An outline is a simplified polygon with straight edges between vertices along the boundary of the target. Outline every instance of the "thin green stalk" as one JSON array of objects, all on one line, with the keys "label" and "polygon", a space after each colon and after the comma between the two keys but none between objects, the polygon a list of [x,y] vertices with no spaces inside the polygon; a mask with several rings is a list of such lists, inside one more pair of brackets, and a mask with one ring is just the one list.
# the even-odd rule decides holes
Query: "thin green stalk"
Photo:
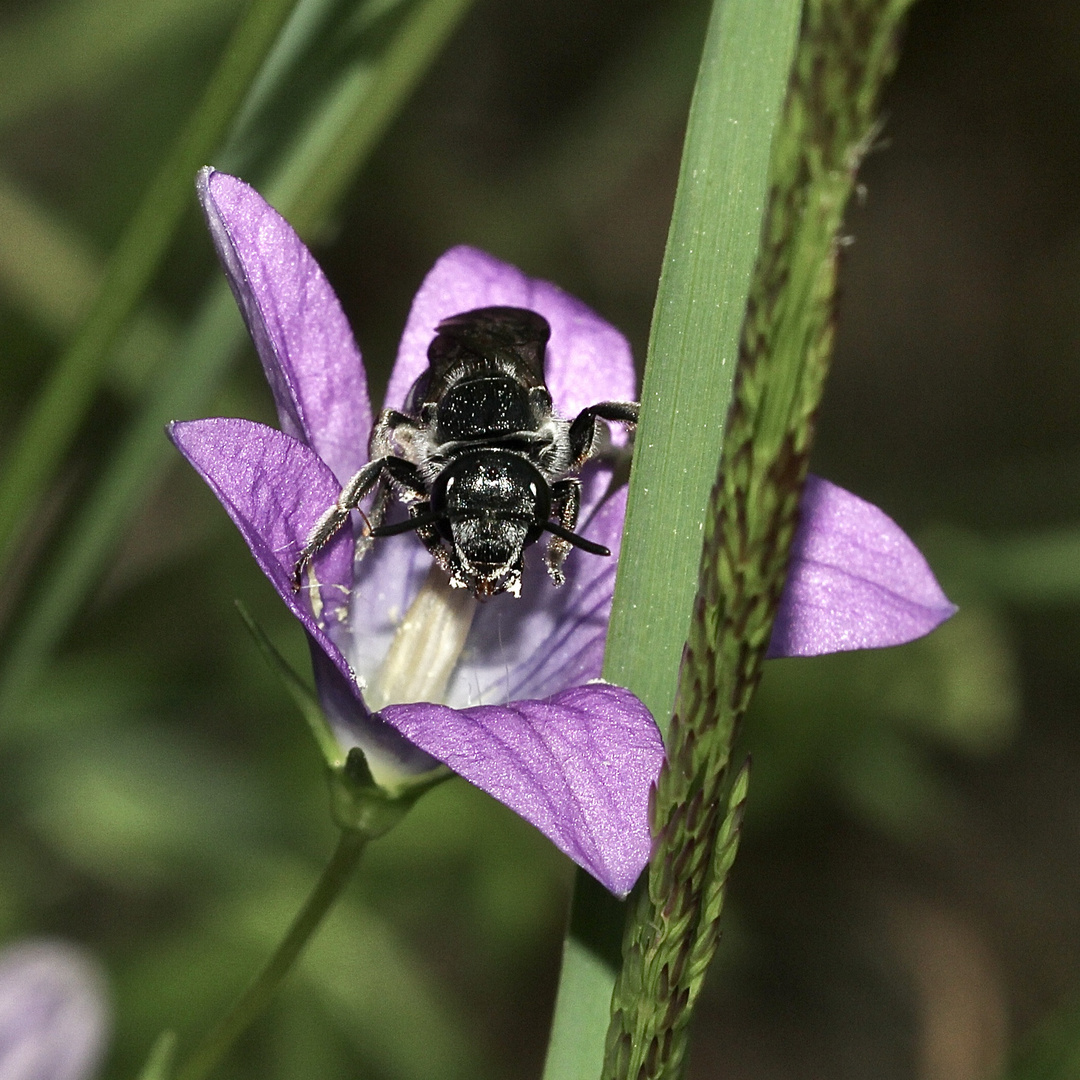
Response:
[{"label": "thin green stalk", "polygon": [[[25,690],[34,682],[77,611],[102,576],[132,517],[139,512],[176,453],[162,433],[166,421],[203,414],[246,335],[229,288],[220,280],[177,346],[171,368],[149,384],[152,394],[115,451],[82,510],[64,534],[60,547],[42,582],[25,606],[26,618],[18,628],[0,668],[0,723],[10,721]],[[346,76],[342,92],[332,97],[327,116],[314,122],[315,136],[302,141],[268,185],[270,198],[286,217],[299,222],[301,233],[309,235],[322,225],[348,181],[358,173],[376,144],[371,136],[357,137],[356,132],[383,132],[406,99],[436,45],[445,42],[471,0],[423,0],[400,28],[366,82]],[[307,185],[327,169],[339,178],[335,185],[320,184],[317,196]],[[400,40],[421,37],[429,51],[404,53]],[[385,90],[371,97],[376,87],[394,86],[394,95]]]},{"label": "thin green stalk", "polygon": [[[719,0],[713,7],[690,114],[673,215],[655,309],[617,583],[605,657],[604,678],[631,688],[649,707],[663,727],[672,709],[680,653],[687,634],[701,549],[701,527],[718,460],[731,393],[739,336],[764,213],[773,134],[784,98],[799,21],[800,0]],[[594,897],[584,874],[579,872],[545,1072],[546,1080],[596,1080],[603,1062],[605,1032],[617,969],[605,941],[622,927],[624,904]]]},{"label": "thin green stalk", "polygon": [[143,197],[109,260],[101,290],[81,327],[46,378],[44,386],[18,432],[0,478],[0,563],[6,564],[55,477],[106,371],[109,351],[131,313],[148,288],[189,202],[191,177],[217,147],[295,4],[295,0],[254,0],[237,27],[201,100]]},{"label": "thin green stalk", "polygon": [[806,0],[801,34],[782,122],[774,142],[768,215],[742,333],[735,398],[706,518],[699,587],[680,673],[676,704],[652,809],[654,853],[624,939],[624,963],[613,998],[604,1080],[677,1080],[685,1071],[690,1017],[719,938],[718,924],[746,789],[745,771],[731,784],[728,774],[733,736],[758,683],[784,581],[814,429],[814,421],[831,358],[840,229],[860,161],[874,133],[877,101],[896,61],[898,32],[911,0]]},{"label": "thin green stalk", "polygon": [[220,1064],[236,1041],[264,1011],[284,978],[291,970],[299,956],[348,882],[360,859],[367,842],[359,833],[346,830],[342,832],[333,856],[280,944],[266,965],[229,1012],[207,1036],[176,1075],[175,1080],[203,1080]]}]

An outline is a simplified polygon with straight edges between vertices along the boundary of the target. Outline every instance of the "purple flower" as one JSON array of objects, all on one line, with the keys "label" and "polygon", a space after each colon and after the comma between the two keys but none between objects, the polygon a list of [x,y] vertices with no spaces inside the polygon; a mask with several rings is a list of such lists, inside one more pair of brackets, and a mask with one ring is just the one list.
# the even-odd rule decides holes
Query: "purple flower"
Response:
[{"label": "purple flower", "polygon": [[[645,707],[627,690],[595,682],[600,673],[625,506],[625,487],[610,493],[611,466],[595,460],[584,468],[578,532],[613,551],[610,559],[572,551],[565,565],[566,584],[554,589],[534,548],[529,548],[520,599],[502,594],[480,605],[463,589],[452,590],[416,536],[369,540],[343,529],[313,559],[310,587],[294,594],[292,572],[312,527],[367,458],[372,416],[360,355],[335,294],[311,255],[287,223],[244,182],[206,169],[197,186],[216,247],[259,353],[278,409],[282,431],[236,418],[171,424],[170,437],[220,498],[280,595],[309,633],[319,697],[342,747],[361,746],[376,780],[388,786],[443,762],[524,816],[615,893],[626,894],[648,858],[647,796],[664,754],[658,731]],[[798,545],[771,655],[792,655],[898,643],[929,631],[953,611],[912,542],[883,513],[823,480],[810,483]],[[552,326],[545,373],[557,415],[571,417],[598,400],[633,400],[637,386],[630,350],[622,335],[570,295],[472,248],[457,247],[438,260],[414,300],[387,390],[386,407],[401,408],[410,387],[427,366],[427,350],[440,320],[462,312],[501,304],[537,310]]]},{"label": "purple flower", "polygon": [[43,939],[18,943],[0,951],[0,1076],[5,1080],[85,1080],[96,1071],[104,1050],[109,1024],[109,1013],[103,979],[95,963],[80,950],[64,942]]}]

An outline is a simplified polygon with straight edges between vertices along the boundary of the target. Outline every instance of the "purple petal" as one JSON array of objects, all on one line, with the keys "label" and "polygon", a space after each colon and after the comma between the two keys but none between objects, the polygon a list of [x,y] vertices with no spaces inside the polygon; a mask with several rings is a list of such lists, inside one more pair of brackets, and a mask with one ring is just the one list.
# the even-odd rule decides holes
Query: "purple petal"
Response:
[{"label": "purple petal", "polygon": [[648,813],[649,793],[664,756],[658,730],[646,708],[628,691],[605,683],[571,688],[542,701],[517,701],[507,706],[481,706],[459,711],[446,706],[429,704],[387,706],[382,715],[401,733],[535,825],[565,853],[619,897],[628,893],[650,856]]},{"label": "purple petal", "polygon": [[0,1076],[5,1080],[90,1080],[102,1058],[110,1022],[104,981],[98,966],[80,949],[60,941],[40,940],[19,943],[0,951]]},{"label": "purple petal", "polygon": [[[630,347],[621,333],[578,300],[549,282],[529,277],[516,268],[472,247],[458,246],[443,255],[428,274],[413,301],[387,391],[386,405],[400,408],[411,385],[427,366],[427,350],[439,322],[450,315],[490,305],[518,306],[537,311],[549,321],[552,330],[547,359],[547,379],[557,414],[571,419],[587,406],[603,400],[636,400],[636,377]],[[612,432],[617,443],[624,437],[619,431]]]},{"label": "purple petal", "polygon": [[808,476],[802,500],[800,524],[793,543],[789,571],[769,646],[768,657],[805,656],[902,644],[927,634],[958,610],[944,594],[922,554],[897,524],[877,507],[818,477]]},{"label": "purple petal", "polygon": [[306,587],[296,594],[292,588],[293,567],[314,524],[339,495],[339,484],[330,470],[307,445],[277,430],[243,419],[212,419],[171,424],[168,430],[171,440],[210,486],[243,535],[256,560],[287,605],[345,675],[351,679],[351,669],[332,637],[337,635],[351,587],[352,539],[344,529],[315,558],[314,567],[318,588]]},{"label": "purple petal", "polygon": [[[458,707],[483,703],[503,703],[519,698],[540,698],[600,676],[626,504],[626,487],[621,487],[579,524],[579,532],[611,549],[611,558],[572,550],[565,565],[566,581],[560,589],[553,586],[543,565],[540,546],[529,549],[521,599],[501,595],[478,609],[464,654],[448,690],[447,701]],[[611,473],[599,469],[586,483],[586,488],[606,486]]]},{"label": "purple petal", "polygon": [[350,328],[332,288],[312,256],[290,225],[249,186],[232,176],[205,168],[198,173],[197,189],[216,248],[259,355],[276,402],[283,430],[313,447],[343,485],[366,460],[372,419],[363,365]]}]

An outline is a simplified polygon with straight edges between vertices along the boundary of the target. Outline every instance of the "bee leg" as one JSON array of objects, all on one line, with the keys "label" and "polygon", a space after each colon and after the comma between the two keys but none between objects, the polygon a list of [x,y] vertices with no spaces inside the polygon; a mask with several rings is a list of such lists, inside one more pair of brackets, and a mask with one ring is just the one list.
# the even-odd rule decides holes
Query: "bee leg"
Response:
[{"label": "bee leg", "polygon": [[422,494],[423,489],[414,467],[399,458],[376,458],[360,469],[344,487],[336,502],[321,516],[312,529],[294,567],[292,583],[294,593],[301,589],[303,572],[317,552],[331,540],[349,519],[351,510],[358,508],[364,498],[386,473],[401,485],[415,489],[418,485]]},{"label": "bee leg", "polygon": [[[424,544],[436,565],[450,577],[452,584],[456,586],[464,585],[464,579],[461,566],[454,555],[447,550],[437,529],[432,525],[421,526],[416,531],[417,535]],[[426,510],[427,506],[416,506],[415,511],[418,516]]]},{"label": "bee leg", "polygon": [[584,409],[575,419],[570,426],[569,439],[572,457],[571,468],[579,468],[592,456],[596,435],[596,423],[597,419],[633,426],[637,423],[640,407],[637,403],[625,402],[601,402]]},{"label": "bee leg", "polygon": [[402,458],[391,456],[382,459],[383,467],[386,475],[400,488],[399,496],[411,506],[419,500],[427,500],[428,494],[419,471],[414,464]]},{"label": "bee leg", "polygon": [[507,576],[499,585],[493,594],[504,592],[508,593],[516,598],[520,598],[521,592],[521,587],[524,564],[522,559],[519,559],[513,566]]},{"label": "bee leg", "polygon": [[[572,531],[576,524],[580,508],[581,496],[580,482],[575,479],[565,479],[551,484],[552,506],[552,517],[567,530]],[[572,546],[567,540],[553,535],[547,546],[545,554],[545,563],[554,584],[558,586],[564,584],[565,578],[562,566]]]},{"label": "bee leg", "polygon": [[393,435],[398,427],[415,427],[417,422],[409,415],[393,409],[384,409],[379,415],[373,428],[370,443],[373,458],[381,457],[386,458],[393,458],[395,454]]}]

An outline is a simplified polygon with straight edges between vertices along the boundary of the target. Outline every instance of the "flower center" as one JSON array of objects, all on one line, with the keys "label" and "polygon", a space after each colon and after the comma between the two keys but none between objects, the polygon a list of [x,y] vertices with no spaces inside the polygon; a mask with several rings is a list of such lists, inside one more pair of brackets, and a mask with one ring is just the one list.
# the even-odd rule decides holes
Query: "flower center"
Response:
[{"label": "flower center", "polygon": [[373,712],[388,705],[421,701],[442,702],[451,675],[463,650],[478,602],[466,589],[451,587],[445,573],[432,564],[425,581],[409,608],[397,631],[379,671],[364,696]]}]

